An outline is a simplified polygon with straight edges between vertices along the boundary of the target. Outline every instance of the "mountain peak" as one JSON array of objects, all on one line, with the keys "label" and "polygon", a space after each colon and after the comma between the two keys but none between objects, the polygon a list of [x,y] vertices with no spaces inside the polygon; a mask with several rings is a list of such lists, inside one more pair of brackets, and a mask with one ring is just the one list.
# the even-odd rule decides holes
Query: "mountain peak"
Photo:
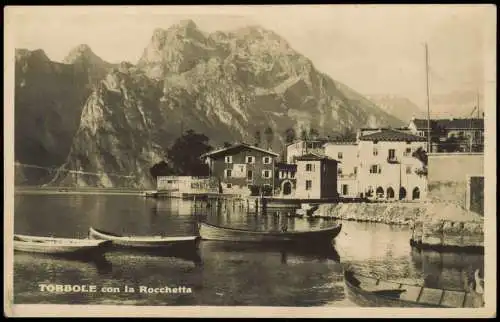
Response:
[{"label": "mountain peak", "polygon": [[198,29],[197,25],[196,24],[193,20],[189,19],[185,19],[180,21],[174,26],[176,26],[185,29]]},{"label": "mountain peak", "polygon": [[92,64],[102,64],[103,60],[94,53],[91,49],[89,45],[85,44],[80,44],[72,49],[69,53],[64,59],[63,62],[67,64],[74,64],[78,62],[89,62]]},{"label": "mountain peak", "polygon": [[30,50],[26,49],[17,49],[16,48],[15,53],[16,60],[19,60],[25,58],[33,58],[37,59],[41,61],[50,61],[50,60],[43,49]]}]

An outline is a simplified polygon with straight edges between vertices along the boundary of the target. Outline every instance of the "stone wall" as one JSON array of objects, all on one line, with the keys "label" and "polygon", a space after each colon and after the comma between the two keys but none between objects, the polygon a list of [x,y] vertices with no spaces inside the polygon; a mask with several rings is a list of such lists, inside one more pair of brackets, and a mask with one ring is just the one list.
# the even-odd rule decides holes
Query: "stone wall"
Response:
[{"label": "stone wall", "polygon": [[318,209],[314,212],[313,216],[319,216],[325,218],[329,218],[346,220],[383,223],[390,224],[401,224],[406,225],[420,217],[425,210],[425,204],[421,203],[414,203],[410,202],[406,203],[388,203],[349,203],[327,204],[321,204]]},{"label": "stone wall", "polygon": [[[467,210],[468,205],[467,198],[470,198],[469,181],[471,176],[483,176],[484,160],[484,155],[481,153],[429,153],[428,158],[428,197],[430,201],[451,202]],[[482,203],[485,202],[481,200],[476,202]]]},{"label": "stone wall", "polygon": [[461,247],[484,248],[484,224],[483,217],[476,213],[465,210],[453,202],[443,203],[412,203],[407,203],[353,203],[321,204],[313,215],[324,218],[392,224],[409,225],[411,231],[410,242],[415,246],[435,248],[446,247]]},{"label": "stone wall", "polygon": [[410,242],[415,246],[425,248],[484,248],[484,222],[482,216],[476,213],[467,211],[453,203],[436,203],[429,204],[424,214],[417,219],[411,226],[412,235]]}]

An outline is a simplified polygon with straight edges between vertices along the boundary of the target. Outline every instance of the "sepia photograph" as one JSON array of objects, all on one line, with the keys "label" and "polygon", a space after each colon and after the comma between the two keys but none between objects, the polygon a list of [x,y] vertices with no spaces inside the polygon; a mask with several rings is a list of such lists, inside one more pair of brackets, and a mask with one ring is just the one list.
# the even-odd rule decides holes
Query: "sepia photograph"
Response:
[{"label": "sepia photograph", "polygon": [[11,317],[41,316],[188,317],[411,317],[492,317],[496,315],[496,9],[493,5],[328,5],[220,6],[4,6],[4,314]]}]

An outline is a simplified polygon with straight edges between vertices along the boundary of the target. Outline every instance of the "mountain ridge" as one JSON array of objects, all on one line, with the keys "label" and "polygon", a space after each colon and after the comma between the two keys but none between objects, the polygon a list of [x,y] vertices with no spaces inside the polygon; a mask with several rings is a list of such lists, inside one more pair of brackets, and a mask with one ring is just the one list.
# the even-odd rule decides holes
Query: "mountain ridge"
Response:
[{"label": "mountain ridge", "polygon": [[[87,90],[80,104],[80,115],[60,170],[52,179],[52,185],[122,186],[130,184],[134,186],[151,186],[152,182],[145,169],[164,158],[164,151],[183,130],[192,129],[207,135],[216,146],[226,141],[241,141],[252,142],[255,132],[270,127],[275,134],[270,146],[277,150],[284,146],[283,132],[288,128],[294,128],[298,136],[302,130],[316,129],[322,136],[348,128],[353,129],[367,125],[384,126],[401,126],[402,122],[384,111],[358,93],[317,70],[311,61],[291,48],[287,42],[272,31],[259,27],[245,27],[234,31],[206,33],[200,31],[194,22],[184,21],[167,29],[155,29],[150,41],[136,65],[130,63],[112,64],[75,64],[82,56],[94,59],[92,49],[80,45],[67,56],[75,78],[85,85]],[[66,170],[76,170],[104,174],[107,178],[77,178]],[[125,182],[110,177],[112,173],[130,174],[136,179]]]}]

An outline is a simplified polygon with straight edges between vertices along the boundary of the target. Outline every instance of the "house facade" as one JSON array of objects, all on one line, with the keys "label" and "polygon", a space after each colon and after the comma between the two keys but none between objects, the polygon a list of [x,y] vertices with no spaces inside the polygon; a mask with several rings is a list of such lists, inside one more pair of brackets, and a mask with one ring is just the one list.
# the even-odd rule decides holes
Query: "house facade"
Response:
[{"label": "house facade", "polygon": [[357,175],[359,164],[358,158],[359,150],[357,141],[342,141],[339,140],[335,141],[326,142],[323,147],[325,156],[336,160],[339,162],[337,166],[337,191],[341,197],[357,197],[359,193]]},{"label": "house facade", "polygon": [[329,158],[323,155],[309,153],[302,156],[296,157],[295,160],[297,165],[295,198],[303,199],[338,198],[337,185],[337,161]]},{"label": "house facade", "polygon": [[413,118],[410,122],[408,126],[412,133],[422,137],[427,138],[430,124],[431,152],[482,152],[484,149],[484,119],[480,118],[448,119],[419,119]]},{"label": "house facade", "polygon": [[426,150],[426,138],[395,130],[378,130],[380,131],[359,137],[359,163],[357,177],[359,186],[360,196],[376,199],[395,200],[419,200],[426,197],[427,189],[427,180],[426,176],[421,174],[424,164],[412,154],[419,148]]},{"label": "house facade", "polygon": [[274,190],[275,166],[276,160],[279,156],[277,153],[247,144],[240,143],[229,147],[216,150],[202,155],[201,157],[209,165],[210,176],[218,179],[222,188],[222,193],[246,195],[251,195],[253,190],[260,194],[271,194]]},{"label": "house facade", "polygon": [[295,198],[296,182],[297,164],[291,164],[279,162],[276,163],[275,178],[275,185],[274,195],[283,198]]}]

